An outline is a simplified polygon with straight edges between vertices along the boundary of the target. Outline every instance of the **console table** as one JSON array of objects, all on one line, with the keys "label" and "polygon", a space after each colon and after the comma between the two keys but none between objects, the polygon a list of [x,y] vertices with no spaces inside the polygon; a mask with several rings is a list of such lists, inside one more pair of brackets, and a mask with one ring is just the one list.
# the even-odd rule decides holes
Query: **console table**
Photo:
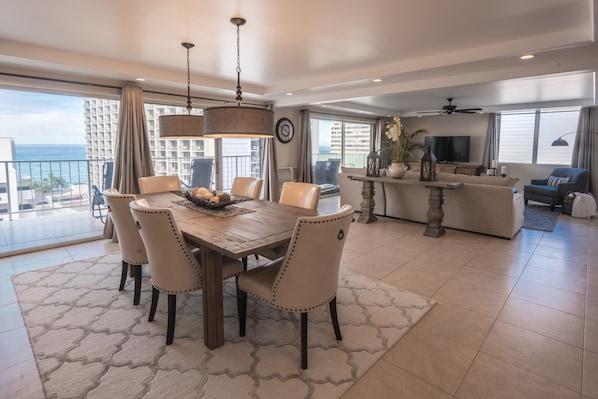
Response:
[{"label": "console table", "polygon": [[424,236],[439,237],[445,233],[445,229],[442,225],[444,214],[442,207],[444,199],[443,189],[456,189],[462,186],[463,182],[432,182],[407,179],[396,179],[389,177],[373,177],[361,175],[348,175],[349,179],[363,182],[362,193],[363,199],[361,203],[361,213],[357,221],[360,223],[368,223],[378,220],[373,212],[375,204],[374,199],[374,182],[381,182],[384,184],[397,184],[404,185],[406,189],[414,185],[423,185],[429,189],[430,193],[428,201],[429,207],[427,214],[428,220],[428,224],[424,232]]}]

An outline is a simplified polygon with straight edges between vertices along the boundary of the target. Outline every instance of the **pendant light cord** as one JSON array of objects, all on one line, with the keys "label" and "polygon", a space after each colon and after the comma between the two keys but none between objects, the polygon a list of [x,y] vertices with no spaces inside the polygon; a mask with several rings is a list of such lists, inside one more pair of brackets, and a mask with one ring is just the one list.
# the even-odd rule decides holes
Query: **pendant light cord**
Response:
[{"label": "pendant light cord", "polygon": [[237,69],[236,67],[237,76],[236,101],[238,106],[240,106],[242,101],[242,91],[240,81],[240,75],[241,71],[240,62],[240,24],[237,24]]},{"label": "pendant light cord", "polygon": [[190,91],[190,51],[189,51],[192,45],[190,46],[188,45],[184,47],[188,48],[187,49],[187,87],[188,85],[187,92],[187,105],[186,109],[188,110],[189,116],[191,113],[192,107]]}]

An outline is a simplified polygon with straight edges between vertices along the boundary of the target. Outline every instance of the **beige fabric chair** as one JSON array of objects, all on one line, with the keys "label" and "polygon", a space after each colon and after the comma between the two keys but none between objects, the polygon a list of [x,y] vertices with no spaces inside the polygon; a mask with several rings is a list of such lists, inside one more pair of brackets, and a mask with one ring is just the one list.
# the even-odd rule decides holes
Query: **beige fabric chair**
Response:
[{"label": "beige fabric chair", "polygon": [[[321,188],[319,185],[300,182],[285,182],[283,185],[282,192],[280,198],[279,203],[313,210],[316,210],[318,205]],[[258,254],[272,260],[284,256],[288,247],[285,246],[264,250]]]},{"label": "beige fabric chair", "polygon": [[238,278],[238,290],[240,309],[240,335],[245,336],[247,294],[263,301],[278,309],[291,312],[301,312],[301,368],[307,369],[307,332],[308,312],[324,305],[328,304],[335,333],[338,340],[342,339],[336,311],[336,296],[340,263],[344,245],[354,212],[352,206],[344,205],[339,212],[323,216],[307,217],[299,217],[289,247],[285,256],[269,263],[244,272]]},{"label": "beige fabric chair", "polygon": [[146,194],[159,192],[176,191],[181,191],[181,185],[180,180],[178,176],[148,176],[138,178],[139,185],[141,194]]},{"label": "beige fabric chair", "polygon": [[122,266],[121,279],[119,287],[119,291],[123,291],[126,280],[129,264],[131,267],[131,271],[134,278],[134,297],[133,301],[134,305],[140,304],[141,278],[142,273],[141,266],[148,263],[148,259],[143,242],[138,232],[131,214],[129,206],[130,202],[136,200],[135,194],[120,194],[117,189],[111,188],[102,193],[105,201],[118,238],[118,242],[122,259]]},{"label": "beige fabric chair", "polygon": [[[168,297],[168,317],[166,345],[173,343],[176,314],[176,294],[198,290],[202,288],[203,282],[199,258],[200,251],[196,249],[192,250],[188,247],[182,234],[178,228],[170,210],[165,208],[151,208],[145,199],[139,199],[130,203],[130,211],[135,221],[140,235],[145,245],[149,261],[152,286],[152,299],[148,321],[153,321],[156,310],[160,292],[166,293]],[[222,263],[222,273],[224,280],[237,275],[243,270],[241,262],[223,256]]]},{"label": "beige fabric chair", "polygon": [[238,177],[240,176],[234,178],[230,193],[234,195],[242,196],[247,197],[254,199],[258,199],[260,195],[263,183],[263,179],[259,178],[249,177]]},{"label": "beige fabric chair", "polygon": [[[263,179],[259,178],[247,177],[235,177],[230,191],[232,195],[237,195],[247,197],[254,199],[258,199],[260,195],[263,182]],[[247,270],[247,257],[243,257],[242,260],[244,270]]]},{"label": "beige fabric chair", "polygon": [[283,185],[279,203],[313,210],[317,209],[321,189],[319,185],[309,183],[297,182],[285,182]]}]

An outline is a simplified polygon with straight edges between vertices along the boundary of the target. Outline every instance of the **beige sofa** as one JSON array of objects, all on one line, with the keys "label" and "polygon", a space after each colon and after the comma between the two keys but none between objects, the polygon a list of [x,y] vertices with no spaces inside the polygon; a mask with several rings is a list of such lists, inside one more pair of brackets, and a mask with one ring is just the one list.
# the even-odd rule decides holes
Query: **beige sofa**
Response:
[{"label": "beige sofa", "polygon": [[[456,174],[439,173],[438,181],[463,182],[463,186],[454,190],[444,190],[444,200],[443,209],[444,213],[443,226],[451,228],[486,234],[510,239],[520,230],[523,224],[524,203],[522,194],[514,193],[512,187],[516,180],[509,177],[472,176]],[[375,204],[374,213],[378,215],[427,223],[428,200],[429,190],[422,185],[407,186],[399,184],[375,182]],[[349,204],[359,211],[361,207],[361,197],[362,182],[347,179],[350,174],[366,174],[353,169],[343,169],[338,178],[342,204]],[[419,179],[419,172],[408,171],[404,179]]]}]

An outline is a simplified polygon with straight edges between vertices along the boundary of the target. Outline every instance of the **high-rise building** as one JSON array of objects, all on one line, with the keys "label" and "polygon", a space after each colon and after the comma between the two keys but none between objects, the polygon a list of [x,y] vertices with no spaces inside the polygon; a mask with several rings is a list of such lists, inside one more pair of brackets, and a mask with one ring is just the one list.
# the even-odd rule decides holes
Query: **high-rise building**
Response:
[{"label": "high-rise building", "polygon": [[[190,166],[193,159],[200,158],[216,158],[215,139],[164,139],[159,136],[159,118],[162,115],[179,114],[188,113],[184,107],[150,104],[145,103],[145,109],[151,153],[156,175],[179,175],[183,182],[190,182]],[[90,167],[90,177],[91,183],[103,188],[101,184],[103,177],[103,163],[114,160],[118,128],[119,101],[115,100],[92,98],[86,98],[84,101],[87,159],[91,160]],[[240,175],[260,177],[260,154],[259,139],[224,139],[222,151],[224,159],[222,170],[223,182],[223,189],[229,189],[235,175]],[[192,113],[201,115],[201,109],[193,109]]]}]

